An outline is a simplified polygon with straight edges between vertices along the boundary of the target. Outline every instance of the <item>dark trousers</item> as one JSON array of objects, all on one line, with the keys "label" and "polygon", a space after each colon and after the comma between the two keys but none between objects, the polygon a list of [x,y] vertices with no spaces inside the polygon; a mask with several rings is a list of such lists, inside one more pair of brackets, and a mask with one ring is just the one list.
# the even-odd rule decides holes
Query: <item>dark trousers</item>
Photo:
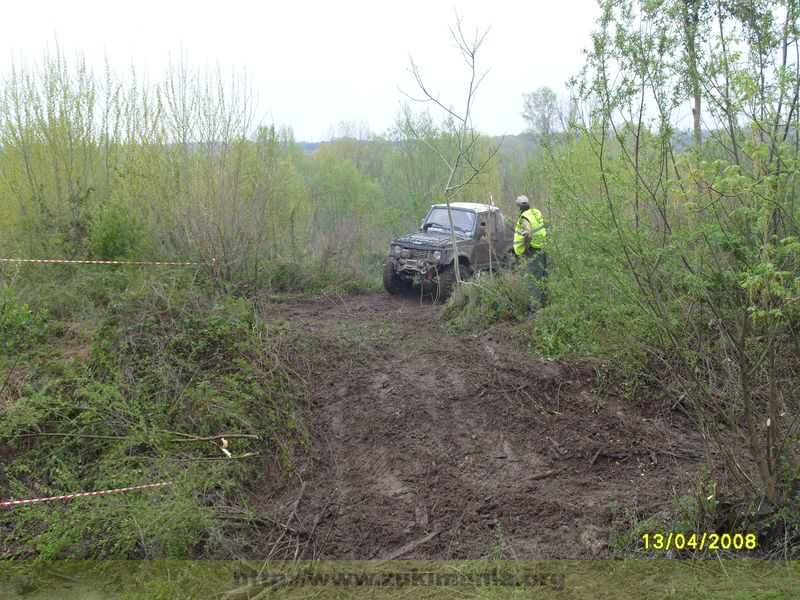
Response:
[{"label": "dark trousers", "polygon": [[532,276],[533,280],[529,284],[529,289],[532,299],[532,310],[545,306],[546,300],[546,295],[541,283],[547,274],[547,253],[540,249],[530,249],[524,254],[524,258],[527,262],[526,270]]}]

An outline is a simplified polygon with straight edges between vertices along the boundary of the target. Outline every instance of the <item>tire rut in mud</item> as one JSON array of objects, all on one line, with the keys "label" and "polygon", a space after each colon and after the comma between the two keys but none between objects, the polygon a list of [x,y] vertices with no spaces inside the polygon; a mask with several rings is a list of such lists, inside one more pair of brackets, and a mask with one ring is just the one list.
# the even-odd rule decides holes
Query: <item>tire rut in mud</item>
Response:
[{"label": "tire rut in mud", "polygon": [[449,335],[438,327],[438,306],[410,298],[376,294],[270,306],[268,320],[285,320],[312,339],[313,357],[308,417],[316,452],[300,466],[291,484],[259,490],[255,502],[270,519],[280,521],[294,510],[293,543],[272,550],[291,556],[301,550],[303,558],[370,559],[385,557],[412,541],[436,534],[403,558],[505,558],[528,559],[578,558],[608,555],[609,505],[638,506],[649,515],[670,504],[672,489],[688,481],[700,459],[699,439],[645,407],[592,393],[593,373],[589,368],[533,359],[498,328],[473,335]]}]

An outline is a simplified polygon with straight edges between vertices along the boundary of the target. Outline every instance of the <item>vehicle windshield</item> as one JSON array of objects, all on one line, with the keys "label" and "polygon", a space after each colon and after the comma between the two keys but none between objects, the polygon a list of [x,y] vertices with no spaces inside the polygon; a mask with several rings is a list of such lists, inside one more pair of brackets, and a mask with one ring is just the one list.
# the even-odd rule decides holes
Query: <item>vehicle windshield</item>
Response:
[{"label": "vehicle windshield", "polygon": [[[450,226],[446,207],[437,208],[432,208],[422,227],[427,230],[434,229],[438,229],[444,231],[449,231]],[[456,209],[451,209],[454,228],[458,231],[469,233],[473,231],[475,222],[475,212]]]}]

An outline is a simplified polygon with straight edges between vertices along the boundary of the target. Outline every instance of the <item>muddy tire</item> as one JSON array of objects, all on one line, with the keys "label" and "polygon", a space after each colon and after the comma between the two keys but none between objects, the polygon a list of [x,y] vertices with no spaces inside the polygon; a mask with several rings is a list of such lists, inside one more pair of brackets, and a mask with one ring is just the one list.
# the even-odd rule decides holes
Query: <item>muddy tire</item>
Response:
[{"label": "muddy tire", "polygon": [[[436,282],[437,286],[434,290],[434,300],[440,302],[444,302],[451,296],[456,284],[456,277],[454,267],[448,267],[438,275]],[[469,274],[468,268],[460,263],[456,263],[457,268],[459,269],[460,277],[462,281],[468,278]]]},{"label": "muddy tire", "polygon": [[390,294],[395,295],[408,290],[411,286],[411,282],[400,277],[395,271],[391,262],[387,262],[384,266],[383,275],[383,281],[385,290]]}]

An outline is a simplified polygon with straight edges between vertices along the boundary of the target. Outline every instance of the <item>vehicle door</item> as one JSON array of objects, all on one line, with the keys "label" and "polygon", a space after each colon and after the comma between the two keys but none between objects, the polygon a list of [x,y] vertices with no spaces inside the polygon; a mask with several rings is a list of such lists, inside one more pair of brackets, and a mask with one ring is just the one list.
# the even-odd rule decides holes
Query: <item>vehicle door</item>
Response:
[{"label": "vehicle door", "polygon": [[496,235],[493,217],[493,214],[487,212],[477,213],[476,233],[475,238],[475,261],[473,265],[474,269],[488,269],[489,265],[490,247],[490,240]]},{"label": "vehicle door", "polygon": [[491,233],[489,243],[490,241],[491,251],[488,258],[491,262],[493,268],[502,264],[511,241],[506,223],[500,210],[495,207],[488,215],[490,231]]},{"label": "vehicle door", "polygon": [[513,230],[502,214],[499,209],[495,209],[492,214],[494,225],[492,240],[493,249],[492,258],[493,264],[496,260],[501,263],[509,251],[513,248],[512,244],[513,240]]}]

